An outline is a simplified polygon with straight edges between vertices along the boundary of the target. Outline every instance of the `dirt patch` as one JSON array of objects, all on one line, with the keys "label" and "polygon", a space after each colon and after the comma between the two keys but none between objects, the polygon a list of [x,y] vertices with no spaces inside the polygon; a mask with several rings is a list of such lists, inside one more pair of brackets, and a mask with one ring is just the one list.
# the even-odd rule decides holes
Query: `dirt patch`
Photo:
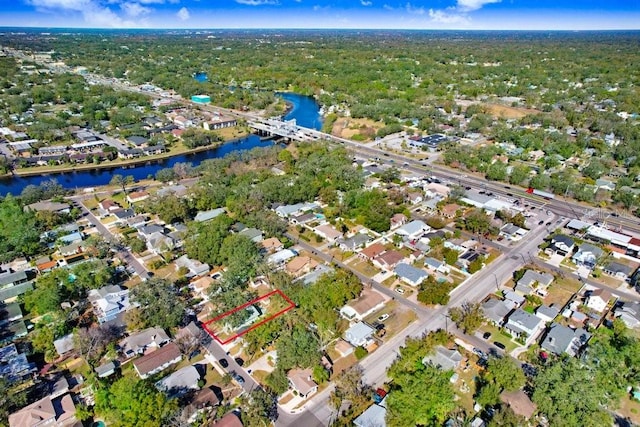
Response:
[{"label": "dirt patch", "polygon": [[378,122],[368,119],[338,118],[334,124],[332,130],[333,135],[345,138],[353,138],[353,136],[359,134],[365,137],[365,140],[373,140],[377,131],[384,126],[384,122]]},{"label": "dirt patch", "polygon": [[530,114],[537,114],[541,112],[537,110],[517,107],[512,107],[495,104],[482,104],[488,113],[496,118],[513,119],[518,119]]},{"label": "dirt patch", "polygon": [[635,425],[640,425],[640,403],[632,399],[628,396],[624,397],[626,398],[621,399],[620,407],[617,413],[630,420]]}]

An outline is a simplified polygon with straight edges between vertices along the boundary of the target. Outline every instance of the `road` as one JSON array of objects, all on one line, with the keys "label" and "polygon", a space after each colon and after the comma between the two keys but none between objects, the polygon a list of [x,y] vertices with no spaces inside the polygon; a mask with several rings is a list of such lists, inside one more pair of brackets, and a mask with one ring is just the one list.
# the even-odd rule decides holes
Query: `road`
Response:
[{"label": "road", "polygon": [[[91,196],[85,195],[80,195],[68,197],[76,203],[90,223],[95,226],[101,236],[110,242],[118,243],[118,239],[111,232],[84,204],[83,201],[86,197],[93,197],[93,193]],[[131,267],[133,268],[135,272],[142,280],[146,280],[150,277],[148,271],[143,264],[138,261],[136,257],[132,254],[130,250],[123,248],[118,251],[118,255]]]}]

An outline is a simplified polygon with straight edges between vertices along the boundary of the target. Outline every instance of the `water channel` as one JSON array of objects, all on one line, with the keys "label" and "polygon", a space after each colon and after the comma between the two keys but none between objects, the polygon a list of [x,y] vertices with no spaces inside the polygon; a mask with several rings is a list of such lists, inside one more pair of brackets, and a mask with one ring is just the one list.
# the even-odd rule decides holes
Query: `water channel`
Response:
[{"label": "water channel", "polygon": [[[17,176],[0,180],[0,195],[5,196],[8,192],[18,196],[27,185],[38,185],[46,180],[54,179],[65,188],[93,187],[108,184],[114,174],[132,175],[136,180],[145,179],[150,175],[154,175],[160,169],[171,167],[175,164],[190,162],[195,166],[206,159],[219,158],[236,151],[249,150],[258,147],[267,147],[274,143],[269,140],[261,140],[257,135],[249,135],[248,137],[232,142],[226,143],[217,148],[197,153],[180,155],[162,160],[131,166],[65,172],[42,175],[21,177]],[[300,126],[320,129],[322,125],[322,119],[319,113],[319,107],[313,98],[292,93],[277,93],[290,104],[290,109],[283,119],[288,120],[295,118]]]}]

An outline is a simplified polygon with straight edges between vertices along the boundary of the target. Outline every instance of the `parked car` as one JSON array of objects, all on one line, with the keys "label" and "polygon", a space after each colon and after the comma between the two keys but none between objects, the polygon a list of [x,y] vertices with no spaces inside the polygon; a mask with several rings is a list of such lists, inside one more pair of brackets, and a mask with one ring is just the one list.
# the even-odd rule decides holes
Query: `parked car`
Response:
[{"label": "parked car", "polygon": [[505,350],[505,345],[500,342],[496,341],[495,340],[493,344],[497,347],[503,350]]},{"label": "parked car", "polygon": [[240,385],[243,385],[245,381],[243,377],[236,372],[234,371],[233,370],[230,374],[233,379],[237,381]]},{"label": "parked car", "polygon": [[237,364],[242,367],[244,364],[244,360],[242,358],[238,357],[237,357],[234,359]]},{"label": "parked car", "polygon": [[389,314],[385,313],[381,315],[380,315],[377,320],[380,322],[383,322],[389,318]]},{"label": "parked car", "polygon": [[394,290],[398,293],[401,294],[401,295],[405,293],[405,291],[402,287],[398,287]]},{"label": "parked car", "polygon": [[489,339],[491,336],[491,332],[486,332],[483,334],[483,338],[485,339]]},{"label": "parked car", "polygon": [[229,365],[228,361],[225,359],[223,358],[218,360],[219,364],[224,368],[227,368]]}]

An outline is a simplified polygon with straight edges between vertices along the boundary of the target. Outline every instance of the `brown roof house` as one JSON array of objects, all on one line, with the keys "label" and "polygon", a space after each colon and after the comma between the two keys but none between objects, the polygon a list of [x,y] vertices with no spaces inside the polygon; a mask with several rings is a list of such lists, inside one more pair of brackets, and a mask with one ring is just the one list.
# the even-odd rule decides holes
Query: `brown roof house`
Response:
[{"label": "brown roof house", "polygon": [[296,256],[286,264],[286,268],[287,272],[297,277],[310,272],[318,266],[318,262],[311,258],[307,256]]},{"label": "brown roof house", "polygon": [[348,320],[362,320],[370,314],[383,307],[385,303],[385,298],[378,292],[372,289],[365,288],[358,298],[349,302],[340,309],[340,314]]},{"label": "brown roof house", "polygon": [[263,240],[263,241],[260,242],[261,247],[262,245],[263,250],[267,252],[268,253],[272,253],[277,252],[283,249],[284,247],[283,245],[278,238],[274,237]]},{"label": "brown roof house", "polygon": [[335,242],[338,238],[342,237],[342,233],[337,230],[329,224],[325,224],[319,226],[314,229],[314,232],[323,238],[329,243]]},{"label": "brown roof house", "polygon": [[219,419],[212,425],[215,427],[243,427],[243,424],[240,419],[238,414],[233,411],[226,414],[220,419]]},{"label": "brown roof house", "polygon": [[394,229],[403,225],[407,222],[407,218],[404,214],[400,213],[396,213],[391,217],[390,222],[391,226],[389,228]]},{"label": "brown roof house", "polygon": [[287,377],[291,386],[302,398],[306,398],[316,393],[318,385],[313,381],[312,376],[312,369],[303,369],[296,368],[291,370],[287,373]]},{"label": "brown roof house", "polygon": [[24,427],[47,426],[63,427],[70,426],[83,425],[75,417],[75,407],[71,395],[67,394],[53,399],[49,396],[35,402],[16,412],[9,415],[9,427]]},{"label": "brown roof house", "polygon": [[501,401],[512,409],[515,414],[522,416],[527,419],[529,419],[534,415],[537,410],[536,404],[532,402],[525,392],[521,390],[510,392],[503,392],[500,396]]},{"label": "brown roof house", "polygon": [[453,218],[455,217],[458,210],[461,209],[461,206],[457,204],[453,203],[452,204],[448,204],[442,207],[441,210],[441,214],[447,218]]},{"label": "brown roof house", "polygon": [[404,256],[399,252],[394,250],[390,250],[385,252],[377,257],[373,260],[373,264],[379,268],[386,270],[393,270],[400,262],[404,260]]},{"label": "brown roof house", "polygon": [[378,256],[386,251],[386,248],[380,243],[374,243],[361,251],[358,255],[362,258],[366,260],[372,260]]},{"label": "brown roof house", "polygon": [[145,379],[167,368],[172,365],[181,361],[182,355],[178,347],[175,343],[170,343],[161,348],[137,359],[133,363],[134,367],[140,378]]}]

